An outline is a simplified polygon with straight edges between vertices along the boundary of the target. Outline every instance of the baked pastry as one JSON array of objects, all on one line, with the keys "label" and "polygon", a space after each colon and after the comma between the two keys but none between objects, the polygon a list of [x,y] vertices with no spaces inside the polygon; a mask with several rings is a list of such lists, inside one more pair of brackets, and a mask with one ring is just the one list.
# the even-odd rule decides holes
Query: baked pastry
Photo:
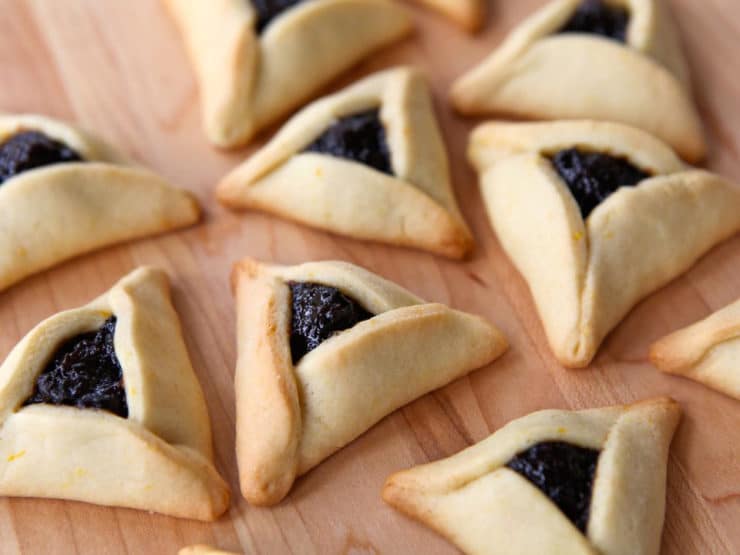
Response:
[{"label": "baked pastry", "polygon": [[384,500],[409,516],[429,526],[470,555],[582,555],[658,555],[664,518],[667,464],[670,443],[680,417],[680,409],[674,401],[663,398],[630,405],[579,411],[549,410],[534,413],[511,422],[486,439],[449,458],[394,474],[387,481],[383,491]]},{"label": "baked pastry", "polygon": [[221,550],[205,545],[195,545],[180,549],[178,555],[238,555],[238,554]]},{"label": "baked pastry", "polygon": [[196,0],[164,0],[184,36],[200,84],[204,123],[208,139],[219,147],[235,147],[246,143],[261,129],[273,123],[307,100],[331,80],[373,52],[407,35],[412,27],[410,18],[401,6],[388,0],[211,0],[207,2]]},{"label": "baked pastry", "polygon": [[484,0],[416,0],[416,2],[427,6],[437,11],[451,19],[468,31],[477,31],[481,26],[485,17]]},{"label": "baked pastry", "polygon": [[472,246],[472,237],[459,211],[451,185],[447,156],[425,79],[416,71],[406,67],[382,72],[362,80],[342,91],[314,102],[291,119],[267,145],[222,180],[217,191],[218,199],[227,206],[262,210],[318,228],[353,237],[418,248],[455,258],[464,256]]},{"label": "baked pastry", "polygon": [[213,520],[229,507],[229,488],[214,468],[209,417],[201,389],[193,371],[175,311],[171,303],[167,275],[158,270],[142,267],[122,279],[111,290],[84,307],[61,312],[41,322],[20,341],[0,368],[0,495],[56,498],[152,511],[185,518]]},{"label": "baked pastry", "polygon": [[652,345],[650,352],[650,358],[654,365],[664,372],[685,376],[732,397],[740,401],[740,299],[732,304],[716,312],[707,318],[695,324],[671,334]]},{"label": "baked pastry", "polygon": [[238,357],[235,380],[237,411],[236,449],[242,493],[249,502],[259,505],[273,505],[286,496],[295,480],[395,410],[421,396],[491,362],[507,349],[506,341],[498,330],[478,317],[437,304],[425,303],[400,287],[356,266],[341,262],[320,262],[291,266],[270,266],[246,259],[236,265],[232,277],[237,306]]},{"label": "baked pastry", "polygon": [[489,218],[502,245],[530,287],[550,345],[559,361],[567,367],[584,367],[590,363],[603,339],[640,300],[686,271],[714,245],[740,231],[740,189],[717,175],[685,166],[667,146],[643,131],[618,124],[588,121],[521,124],[488,123],[475,130],[470,141],[469,157],[480,173],[482,191]]},{"label": "baked pastry", "polygon": [[172,187],[160,177],[149,171],[133,166],[111,147],[68,125],[45,117],[32,115],[0,115],[0,220],[3,224],[0,234],[0,291],[30,275],[73,257],[108,245],[188,226],[198,221],[201,212],[192,195]]},{"label": "baked pastry", "polygon": [[669,144],[685,159],[693,163],[704,157],[706,149],[699,116],[691,100],[689,75],[671,14],[661,0],[554,0],[523,22],[490,57],[455,83],[450,94],[454,105],[463,114],[498,113],[533,119],[555,119],[582,118],[620,122],[646,130]]}]

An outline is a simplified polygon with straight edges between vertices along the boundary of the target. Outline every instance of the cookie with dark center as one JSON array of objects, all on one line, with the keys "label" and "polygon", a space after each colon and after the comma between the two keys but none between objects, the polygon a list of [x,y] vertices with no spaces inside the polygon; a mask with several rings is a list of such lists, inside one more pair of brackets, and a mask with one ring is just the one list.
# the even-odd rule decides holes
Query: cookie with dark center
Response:
[{"label": "cookie with dark center", "polygon": [[313,283],[297,282],[289,282],[292,295],[292,323],[290,339],[292,358],[294,364],[298,362],[302,357],[336,333],[351,328],[359,322],[372,318],[373,314],[364,309],[360,304],[333,287]]},{"label": "cookie with dark center", "polygon": [[563,33],[585,33],[594,34],[624,43],[626,42],[627,29],[630,19],[629,13],[625,8],[607,3],[602,0],[584,0],[570,19],[558,32]]},{"label": "cookie with dark center", "polygon": [[128,417],[128,409],[121,367],[114,348],[114,336],[116,325],[116,317],[110,317],[99,330],[79,335],[64,343],[56,352],[37,380],[34,392],[24,405],[43,403],[57,405],[64,405],[86,408],[104,409],[124,418]]},{"label": "cookie with dark center", "polygon": [[517,455],[505,465],[524,477],[549,497],[577,528],[585,534],[587,526],[593,485],[600,451],[581,447],[563,442],[544,442],[535,445]]},{"label": "cookie with dark center", "polygon": [[49,165],[61,163],[78,162],[83,160],[79,154],[63,143],[53,139],[38,131],[23,131],[13,135],[0,145],[0,184],[22,172]]},{"label": "cookie with dark center", "polygon": [[568,186],[580,207],[583,218],[587,218],[594,209],[618,189],[625,186],[634,186],[651,175],[632,165],[627,159],[594,152],[587,152],[576,149],[567,149],[556,153],[551,158],[551,162],[558,173]]},{"label": "cookie with dark center", "polygon": [[306,0],[251,0],[252,3],[257,13],[256,31],[260,34],[274,19],[285,11]]},{"label": "cookie with dark center", "polygon": [[344,117],[336,121],[319,137],[304,150],[308,152],[316,152],[344,158],[364,164],[389,175],[393,175],[390,154],[386,139],[386,132],[379,115],[379,108]]}]

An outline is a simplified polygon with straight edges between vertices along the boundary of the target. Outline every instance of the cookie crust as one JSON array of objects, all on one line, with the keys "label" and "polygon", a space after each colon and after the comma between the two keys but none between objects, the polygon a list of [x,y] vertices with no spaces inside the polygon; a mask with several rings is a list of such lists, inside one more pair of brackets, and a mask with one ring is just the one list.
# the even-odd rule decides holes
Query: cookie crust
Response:
[{"label": "cookie crust", "polygon": [[[642,131],[619,124],[589,121],[565,121],[528,124],[486,123],[475,130],[469,144],[469,158],[479,171],[481,188],[489,218],[502,245],[528,283],[553,352],[563,365],[577,369],[589,365],[604,338],[640,300],[688,270],[707,250],[740,231],[740,188],[715,174],[686,167],[666,145]],[[559,150],[576,146],[625,158],[654,176],[635,187],[623,187],[600,204],[584,222],[575,199],[546,157]]]},{"label": "cookie crust", "polygon": [[613,0],[629,9],[631,17],[626,44],[587,34],[553,34],[565,24],[578,7],[580,0],[555,0],[524,21],[499,48],[478,66],[456,81],[451,90],[451,102],[460,113],[471,115],[497,113],[532,119],[590,119],[619,122],[648,131],[669,144],[689,162],[697,162],[705,156],[706,150],[700,118],[691,99],[689,74],[671,14],[661,0]]},{"label": "cookie crust", "polygon": [[58,121],[35,115],[0,115],[0,142],[21,131],[35,130],[64,143],[79,153],[85,161],[51,165],[25,171],[7,180],[0,188],[0,219],[4,222],[0,234],[0,291],[27,277],[73,257],[107,246],[192,225],[200,219],[200,209],[193,195],[175,188],[153,172],[135,166],[112,147],[78,129]]},{"label": "cookie crust", "polygon": [[[532,553],[603,555],[659,554],[665,506],[666,477],[669,446],[680,417],[680,409],[673,400],[661,398],[630,405],[578,411],[550,410],[534,413],[511,422],[486,439],[448,458],[394,474],[387,480],[383,492],[384,500],[398,510],[432,528],[470,555],[528,555]],[[547,441],[565,441],[581,447],[601,450],[593,487],[589,522],[584,536],[549,498],[523,477],[504,466],[512,457],[535,444]]]},{"label": "cookie crust", "polygon": [[[426,250],[453,258],[462,258],[472,249],[472,236],[459,210],[451,184],[447,153],[434,113],[431,98],[425,79],[418,71],[408,68],[396,68],[372,75],[337,93],[314,102],[295,115],[268,144],[223,179],[216,190],[219,202],[236,209],[257,209],[321,229],[355,238]],[[344,159],[303,150],[338,118],[379,107],[386,133],[394,175],[388,175],[363,164]]]},{"label": "cookie crust", "polygon": [[240,146],[250,141],[258,131],[276,121],[298,106],[331,80],[376,50],[400,39],[411,31],[411,21],[403,7],[389,0],[326,0],[298,4],[275,19],[261,35],[256,34],[256,12],[248,0],[163,0],[182,32],[200,85],[204,125],[209,140],[217,146],[228,148]]},{"label": "cookie crust", "polygon": [[650,352],[650,360],[661,371],[690,378],[736,399],[740,400],[740,368],[737,363],[740,359],[740,299],[701,321],[664,337],[652,345]]},{"label": "cookie crust", "polygon": [[[496,328],[475,316],[423,301],[396,285],[354,265],[340,262],[319,262],[287,267],[266,265],[247,258],[236,265],[232,277],[236,297],[238,353],[235,383],[237,402],[237,455],[242,493],[254,505],[273,505],[286,496],[295,480],[395,410],[421,396],[493,361],[507,349],[507,342]],[[289,344],[291,309],[288,281],[308,281],[334,287],[353,298],[376,316],[326,340],[293,366]]]},{"label": "cookie crust", "polygon": [[[0,495],[55,498],[158,512],[178,517],[212,521],[228,509],[229,489],[214,467],[209,417],[201,389],[191,365],[176,313],[171,303],[167,275],[153,268],[140,268],[125,277],[109,291],[86,306],[59,313],[40,323],[20,341],[0,368],[0,429],[3,439],[0,445]],[[55,350],[67,339],[99,328],[112,315],[118,317],[114,342],[117,356],[122,368],[129,411],[129,418],[120,418],[107,411],[41,404],[20,406],[32,393],[36,379]]]}]

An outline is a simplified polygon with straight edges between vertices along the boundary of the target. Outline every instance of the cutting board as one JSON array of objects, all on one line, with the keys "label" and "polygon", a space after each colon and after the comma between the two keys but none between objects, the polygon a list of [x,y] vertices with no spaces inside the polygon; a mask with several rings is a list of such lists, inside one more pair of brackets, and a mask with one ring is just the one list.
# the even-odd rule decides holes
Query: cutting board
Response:
[{"label": "cutting board", "polygon": [[[164,267],[174,282],[174,303],[182,319],[186,340],[210,408],[218,466],[235,492],[230,510],[217,523],[207,524],[134,511],[52,500],[0,499],[0,554],[173,554],[182,546],[201,542],[252,554],[455,553],[449,543],[383,505],[379,495],[384,479],[394,471],[450,455],[483,438],[512,419],[545,408],[574,409],[629,402],[669,394],[679,401],[685,412],[670,455],[663,554],[737,554],[740,547],[740,403],[687,380],[662,375],[645,362],[649,344],[666,333],[690,323],[740,297],[740,236],[717,247],[686,274],[641,303],[606,340],[591,368],[580,371],[565,371],[551,355],[526,285],[502,251],[485,218],[474,173],[465,162],[466,137],[476,121],[457,118],[444,100],[451,81],[487,54],[515,24],[545,0],[500,0],[493,3],[486,31],[472,38],[441,18],[412,6],[419,27],[416,36],[380,53],[332,85],[330,91],[378,69],[404,63],[418,64],[432,76],[437,110],[450,152],[457,196],[478,242],[475,254],[462,264],[417,252],[340,238],[256,213],[232,214],[215,203],[212,192],[218,179],[250,153],[250,149],[227,154],[211,149],[201,132],[198,89],[177,30],[158,0],[0,0],[0,111],[37,112],[73,121],[102,135],[197,196],[206,210],[205,223],[189,230],[120,246],[79,258],[27,280],[0,295],[0,356],[4,356],[31,327],[55,312],[80,305],[108,289],[123,274],[143,263]],[[482,315],[498,325],[511,341],[511,350],[497,362],[399,410],[298,481],[286,501],[272,509],[251,508],[239,495],[234,450],[234,307],[227,280],[232,263],[245,255],[285,264],[334,258],[358,263],[406,287],[424,298]],[[692,66],[697,98],[712,148],[708,166],[740,182],[740,83],[736,61],[740,53],[740,7],[735,0],[672,0]]]}]

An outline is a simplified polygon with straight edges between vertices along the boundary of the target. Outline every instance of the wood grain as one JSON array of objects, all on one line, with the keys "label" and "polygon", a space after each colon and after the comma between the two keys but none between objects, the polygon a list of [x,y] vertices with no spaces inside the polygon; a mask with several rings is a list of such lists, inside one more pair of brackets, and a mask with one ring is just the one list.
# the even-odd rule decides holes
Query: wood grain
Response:
[{"label": "wood grain", "polygon": [[[217,463],[237,493],[234,451],[234,312],[227,279],[232,262],[245,255],[286,263],[332,258],[353,261],[396,281],[424,297],[486,316],[503,329],[514,347],[501,361],[401,409],[300,480],[285,503],[271,510],[251,508],[236,494],[230,512],[216,524],[203,524],[133,511],[51,500],[0,499],[0,551],[4,554],[168,554],[189,543],[208,543],[249,553],[455,553],[447,543],[383,505],[378,495],[385,477],[393,471],[450,454],[484,437],[508,421],[537,409],[593,407],[667,394],[680,401],[686,412],[671,452],[664,554],[740,554],[740,444],[737,433],[740,404],[687,380],[661,375],[645,362],[648,344],[666,333],[694,321],[740,296],[740,237],[719,246],[688,273],[640,304],[607,340],[591,369],[577,372],[563,370],[551,356],[525,284],[503,254],[484,217],[475,177],[464,161],[466,137],[474,122],[456,118],[443,100],[451,80],[484,56],[516,22],[545,0],[493,1],[487,31],[473,39],[439,17],[414,7],[420,30],[416,37],[383,52],[334,84],[333,89],[373,70],[399,63],[417,63],[433,76],[438,111],[450,151],[458,197],[479,244],[471,261],[457,264],[425,254],[339,238],[257,214],[234,215],[217,206],[212,195],[214,183],[249,152],[222,154],[210,148],[201,133],[197,86],[176,29],[157,0],[0,0],[0,110],[44,113],[80,123],[111,140],[199,197],[208,213],[206,223],[191,230],[113,248],[78,259],[37,276],[0,295],[0,357],[37,322],[57,311],[86,303],[138,264],[163,266],[174,278],[176,306],[182,317],[186,339],[207,398],[214,427]],[[740,75],[734,70],[740,49],[740,9],[734,0],[673,0],[693,70],[696,92],[712,145],[711,168],[740,181]]]}]

